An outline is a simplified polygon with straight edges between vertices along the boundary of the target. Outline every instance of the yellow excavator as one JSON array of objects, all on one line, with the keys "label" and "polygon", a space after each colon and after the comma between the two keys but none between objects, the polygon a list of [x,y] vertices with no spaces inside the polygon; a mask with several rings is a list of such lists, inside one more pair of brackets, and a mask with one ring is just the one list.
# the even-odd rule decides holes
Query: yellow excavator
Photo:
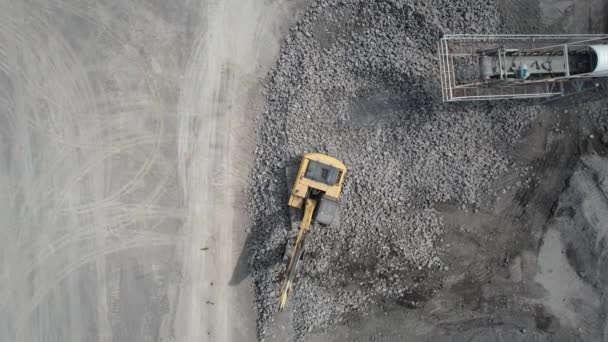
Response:
[{"label": "yellow excavator", "polygon": [[310,228],[313,218],[318,222],[324,225],[330,225],[335,217],[338,207],[338,203],[347,169],[342,162],[332,157],[318,153],[308,153],[303,155],[291,192],[288,205],[295,208],[304,209],[298,233],[284,277],[280,292],[279,311],[284,309],[291,291],[298,268],[298,264],[304,254],[304,239]]}]

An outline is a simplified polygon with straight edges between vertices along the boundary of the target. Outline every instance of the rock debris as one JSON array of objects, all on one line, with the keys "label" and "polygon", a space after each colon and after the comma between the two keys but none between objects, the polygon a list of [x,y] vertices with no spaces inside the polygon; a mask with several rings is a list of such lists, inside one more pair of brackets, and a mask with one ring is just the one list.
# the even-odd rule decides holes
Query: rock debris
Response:
[{"label": "rock debris", "polygon": [[267,109],[257,117],[256,161],[250,177],[249,209],[252,220],[251,266],[259,315],[258,329],[261,340],[268,337],[277,302],[286,244],[295,233],[291,228],[287,203],[289,187],[285,178],[285,166],[298,162],[304,152],[322,152],[343,160],[349,169],[342,196],[339,222],[330,227],[314,226],[306,241],[306,253],[291,301],[296,336],[368,313],[381,303],[392,302],[416,305],[428,298],[440,287],[444,264],[441,258],[442,216],[435,206],[440,203],[477,208],[483,205],[480,200],[492,181],[508,169],[507,153],[534,118],[534,108],[520,103],[471,103],[463,105],[441,103],[436,42],[445,33],[489,33],[498,31],[499,19],[494,1],[442,0],[320,0],[314,2],[285,38],[277,64],[269,75],[266,89]]}]

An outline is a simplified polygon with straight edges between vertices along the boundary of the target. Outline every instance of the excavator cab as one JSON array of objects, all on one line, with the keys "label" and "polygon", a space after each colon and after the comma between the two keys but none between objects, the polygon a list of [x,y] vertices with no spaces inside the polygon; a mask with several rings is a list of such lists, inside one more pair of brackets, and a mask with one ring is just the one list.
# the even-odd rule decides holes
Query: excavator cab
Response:
[{"label": "excavator cab", "polygon": [[318,153],[308,153],[303,156],[291,193],[289,201],[289,205],[296,208],[302,208],[307,198],[313,199],[317,201],[318,207],[315,214],[317,222],[326,225],[331,224],[336,214],[338,207],[338,202],[347,170],[345,165],[340,161],[332,157]]},{"label": "excavator cab", "polygon": [[299,262],[304,254],[304,240],[314,217],[321,224],[328,225],[332,223],[337,212],[339,198],[347,169],[342,162],[332,157],[318,153],[308,153],[303,156],[291,192],[288,205],[295,208],[304,209],[299,230],[284,277],[280,293],[279,310],[283,310],[286,304],[294,283]]}]

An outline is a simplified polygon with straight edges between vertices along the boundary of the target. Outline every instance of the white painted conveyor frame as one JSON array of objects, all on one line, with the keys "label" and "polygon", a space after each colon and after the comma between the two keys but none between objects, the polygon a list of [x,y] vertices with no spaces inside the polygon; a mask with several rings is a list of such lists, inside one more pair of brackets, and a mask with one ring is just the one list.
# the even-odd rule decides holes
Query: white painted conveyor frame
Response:
[{"label": "white painted conveyor frame", "polygon": [[[539,80],[520,81],[513,78],[512,73],[503,72],[506,61],[506,49],[516,49],[524,51],[539,51],[551,49],[561,49],[564,53],[565,63],[568,64],[568,46],[577,46],[593,44],[608,44],[608,34],[578,34],[544,35],[533,34],[529,35],[506,35],[450,34],[441,38],[437,46],[442,98],[444,102],[474,101],[485,100],[516,99],[545,98],[564,95],[564,82],[577,82],[581,83],[601,77],[608,77],[608,71],[571,75],[569,65],[565,66],[566,73]],[[478,61],[481,51],[495,51],[498,55],[500,78],[489,82],[480,81],[471,83],[459,82],[454,61],[459,58],[466,57],[472,58]],[[582,84],[570,88],[577,89],[585,88]]]}]

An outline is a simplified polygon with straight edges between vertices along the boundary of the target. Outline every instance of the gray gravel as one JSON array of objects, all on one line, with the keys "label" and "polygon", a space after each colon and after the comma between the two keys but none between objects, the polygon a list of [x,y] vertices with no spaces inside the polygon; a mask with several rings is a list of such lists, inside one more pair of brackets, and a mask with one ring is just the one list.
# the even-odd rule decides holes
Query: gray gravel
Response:
[{"label": "gray gravel", "polygon": [[444,105],[440,102],[435,45],[441,34],[451,32],[470,33],[497,32],[499,18],[493,1],[436,0],[414,1],[337,1],[315,1],[285,39],[277,65],[271,73],[265,93],[268,103],[267,110],[259,116],[256,161],[251,177],[249,210],[252,218],[252,257],[250,265],[253,273],[259,314],[258,327],[261,340],[267,337],[276,307],[286,243],[294,234],[290,226],[286,199],[288,191],[284,168],[306,152],[318,151],[342,159],[350,169],[341,201],[341,221],[333,227],[314,226],[306,244],[307,252],[290,305],[294,308],[294,325],[296,336],[368,313],[382,303],[395,302],[414,307],[430,296],[441,286],[443,263],[441,259],[442,215],[435,208],[439,202],[468,207],[483,206],[479,199],[491,182],[508,169],[507,153],[534,118],[535,108],[515,103]]}]

